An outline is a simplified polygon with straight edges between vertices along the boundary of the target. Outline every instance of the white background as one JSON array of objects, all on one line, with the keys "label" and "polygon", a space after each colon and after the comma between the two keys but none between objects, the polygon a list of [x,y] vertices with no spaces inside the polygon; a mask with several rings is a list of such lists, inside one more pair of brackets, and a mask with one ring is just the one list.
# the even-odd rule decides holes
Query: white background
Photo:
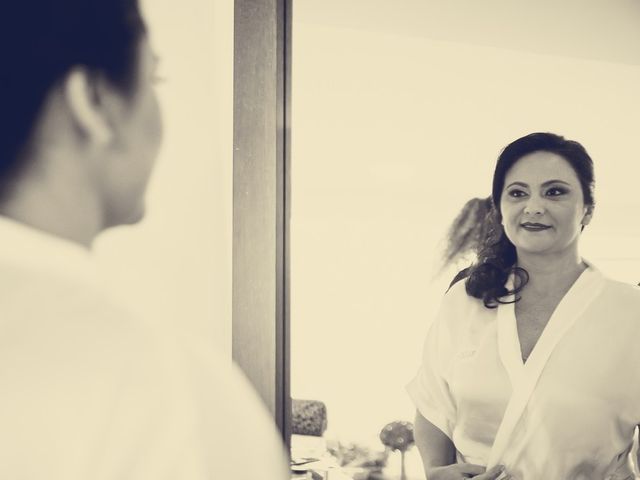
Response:
[{"label": "white background", "polygon": [[149,189],[147,199],[147,216],[141,224],[131,227],[122,227],[105,233],[96,244],[96,254],[112,290],[132,307],[162,323],[208,339],[223,351],[231,353],[231,246],[232,224],[232,158],[233,2],[228,0],[184,0],[178,3],[167,0],[150,0],[143,3],[152,43],[160,59],[160,75],[167,79],[158,87],[165,127],[163,147]]},{"label": "white background", "polygon": [[443,234],[464,203],[473,196],[489,196],[494,163],[501,148],[518,137],[534,131],[551,131],[582,142],[596,164],[596,216],[583,237],[583,254],[613,276],[634,283],[640,282],[640,197],[637,193],[640,174],[640,156],[637,140],[640,129],[640,38],[640,10],[636,1],[507,2],[485,0],[481,9],[472,1],[294,1],[293,61],[292,238],[292,396],[322,400],[328,405],[329,436],[348,441],[377,442],[377,434],[388,421],[413,418],[414,410],[403,388],[416,372],[426,328],[453,273],[452,269],[437,277]]}]

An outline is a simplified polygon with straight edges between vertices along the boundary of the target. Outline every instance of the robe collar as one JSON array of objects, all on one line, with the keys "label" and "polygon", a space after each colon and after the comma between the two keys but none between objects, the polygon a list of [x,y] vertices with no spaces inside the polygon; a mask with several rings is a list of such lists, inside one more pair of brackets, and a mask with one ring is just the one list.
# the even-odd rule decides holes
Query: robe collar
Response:
[{"label": "robe collar", "polygon": [[7,217],[0,215],[0,238],[2,242],[2,249],[0,249],[0,263],[4,265],[13,265],[40,274],[51,275],[55,278],[68,278],[84,284],[100,284],[96,266],[89,250],[75,243],[29,226]]},{"label": "robe collar", "polygon": [[[562,338],[598,295],[604,287],[604,276],[590,262],[584,261],[589,266],[581,274],[557,306],[550,318],[527,361],[523,364],[517,328],[514,303],[500,305],[497,312],[498,330],[498,348],[500,358],[509,376],[512,386],[512,394],[506,408],[504,416],[495,438],[488,462],[488,469],[498,463],[509,444],[513,431],[522,415],[541,375],[553,351]],[[508,288],[512,283],[514,278],[510,278]],[[512,295],[508,300],[514,300]]]}]

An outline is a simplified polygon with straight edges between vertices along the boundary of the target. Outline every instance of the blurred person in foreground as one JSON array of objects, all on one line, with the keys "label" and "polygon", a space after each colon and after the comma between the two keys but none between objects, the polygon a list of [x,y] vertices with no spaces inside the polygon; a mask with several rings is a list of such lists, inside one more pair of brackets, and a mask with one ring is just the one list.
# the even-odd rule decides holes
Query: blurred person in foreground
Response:
[{"label": "blurred person in foreground", "polygon": [[23,0],[5,5],[0,20],[1,69],[0,74],[0,454],[0,478],[32,480],[183,479],[283,479],[287,474],[282,446],[270,418],[245,379],[229,360],[207,348],[165,334],[150,322],[134,317],[103,294],[91,261],[90,249],[95,236],[109,227],[138,222],[144,215],[144,193],[161,140],[161,119],[154,88],[157,60],[148,41],[147,31],[136,0]]},{"label": "blurred person in foreground", "polygon": [[453,224],[446,259],[457,258],[458,253],[476,253],[476,262],[456,276],[426,337],[421,367],[407,389],[416,407],[415,438],[429,480],[494,479],[632,480],[634,432],[640,421],[640,353],[635,342],[640,336],[640,289],[606,277],[580,254],[580,238],[593,217],[595,180],[592,160],[581,144],[550,133],[534,133],[515,140],[502,151],[495,166],[490,206],[485,199],[472,200]]}]

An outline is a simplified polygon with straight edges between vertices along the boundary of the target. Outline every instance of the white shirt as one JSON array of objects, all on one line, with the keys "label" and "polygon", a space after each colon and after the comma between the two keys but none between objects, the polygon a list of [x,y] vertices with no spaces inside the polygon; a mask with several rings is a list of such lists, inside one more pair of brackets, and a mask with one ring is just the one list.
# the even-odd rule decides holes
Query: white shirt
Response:
[{"label": "white shirt", "polygon": [[287,479],[285,457],[272,420],[242,374],[225,358],[195,340],[170,336],[121,308],[102,293],[88,252],[79,246],[0,217],[0,403],[0,478],[34,480],[252,479]]},{"label": "white shirt", "polygon": [[640,421],[640,349],[636,347],[640,334],[640,290],[606,278],[591,265],[577,280],[555,310],[526,363],[522,361],[513,303],[502,305],[495,309],[485,308],[482,301],[466,295],[464,281],[455,284],[444,298],[438,315],[431,327],[426,339],[422,364],[417,375],[407,388],[417,408],[424,417],[450,437],[456,448],[458,461],[492,466],[501,463],[516,480],[560,479],[565,480],[591,479],[595,480],[632,478],[627,461],[635,427]]}]

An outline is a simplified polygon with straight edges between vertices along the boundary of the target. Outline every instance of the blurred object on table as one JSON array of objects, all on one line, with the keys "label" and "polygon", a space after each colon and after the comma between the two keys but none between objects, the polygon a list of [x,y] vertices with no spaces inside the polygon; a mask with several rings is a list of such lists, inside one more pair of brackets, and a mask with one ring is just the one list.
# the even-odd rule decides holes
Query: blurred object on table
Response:
[{"label": "blurred object on table", "polygon": [[322,436],[326,430],[328,424],[327,419],[327,409],[323,402],[315,400],[310,400],[292,399],[292,433],[297,435],[318,436]]},{"label": "blurred object on table", "polygon": [[325,478],[327,470],[335,466],[335,460],[328,454],[325,440],[322,436],[327,428],[327,409],[323,402],[315,400],[292,399],[291,471],[302,479],[311,478]]},{"label": "blurred object on table", "polygon": [[355,443],[346,443],[338,441],[328,441],[328,451],[337,461],[344,472],[348,474],[355,480],[368,480],[372,474],[381,472],[387,462],[388,450],[377,450]]},{"label": "blurred object on table", "polygon": [[379,437],[384,446],[393,451],[400,451],[401,455],[401,469],[400,480],[407,480],[405,464],[405,453],[414,445],[413,424],[407,421],[395,421],[386,425],[382,430]]}]

